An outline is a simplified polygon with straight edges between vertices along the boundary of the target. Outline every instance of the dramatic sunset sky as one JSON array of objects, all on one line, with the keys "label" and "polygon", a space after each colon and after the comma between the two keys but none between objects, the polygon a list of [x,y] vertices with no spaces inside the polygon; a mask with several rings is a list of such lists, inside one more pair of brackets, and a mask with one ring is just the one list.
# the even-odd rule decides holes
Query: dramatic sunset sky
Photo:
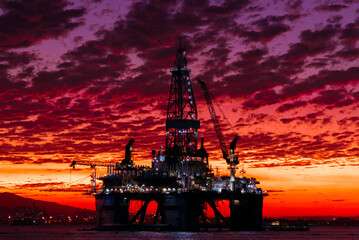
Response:
[{"label": "dramatic sunset sky", "polygon": [[[151,151],[165,144],[165,117],[171,77],[170,73],[181,35],[185,46],[201,125],[198,137],[204,137],[211,166],[219,168],[221,174],[228,174],[201,90],[195,80],[199,78],[206,81],[211,92],[240,137],[237,147],[240,163],[239,169],[246,169],[246,177],[255,177],[261,182],[260,187],[270,194],[264,200],[264,216],[334,215],[343,216],[359,216],[358,158],[359,154],[359,61],[359,0],[260,0],[216,1],[204,0],[166,1],[80,0],[76,1],[56,0],[0,0],[0,192],[11,192],[27,197],[94,209],[94,198],[80,193],[46,192],[50,188],[66,188],[71,183],[80,188],[89,186],[90,167],[80,166],[70,173],[69,163],[73,160],[121,161],[124,156],[124,148],[130,138],[134,138],[134,161],[138,164],[151,165]],[[235,134],[221,116],[225,138],[229,144]],[[104,170],[99,169],[98,174],[104,174]]]}]

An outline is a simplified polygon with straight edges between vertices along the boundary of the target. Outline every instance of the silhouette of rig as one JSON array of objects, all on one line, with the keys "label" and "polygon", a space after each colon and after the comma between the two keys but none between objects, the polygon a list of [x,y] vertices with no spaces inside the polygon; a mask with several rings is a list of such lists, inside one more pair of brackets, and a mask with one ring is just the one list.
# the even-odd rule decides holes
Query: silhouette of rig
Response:
[{"label": "silhouette of rig", "polygon": [[[159,151],[152,150],[152,167],[135,165],[131,158],[134,139],[130,140],[126,147],[125,158],[122,162],[107,165],[107,175],[98,179],[104,182],[100,190],[96,191],[96,172],[94,171],[92,180],[93,194],[96,199],[96,228],[102,230],[110,229],[123,230],[137,229],[142,230],[165,230],[196,231],[212,229],[249,230],[262,230],[262,215],[263,197],[267,194],[255,185],[260,183],[254,178],[244,178],[244,170],[242,177],[236,177],[236,167],[239,162],[235,154],[235,150],[238,137],[237,135],[231,143],[228,151],[223,135],[212,101],[210,94],[204,81],[198,80],[205,97],[214,127],[223,155],[229,167],[231,177],[224,177],[214,176],[213,172],[208,163],[208,154],[205,150],[202,137],[200,146],[198,150],[198,131],[200,124],[190,76],[191,71],[187,66],[186,52],[180,41],[180,45],[177,51],[174,68],[170,70],[172,77],[167,110],[166,129],[166,139],[165,150],[161,147]],[[74,161],[72,165],[79,164],[91,165],[94,170],[97,165],[103,165],[103,163]],[[137,203],[139,208],[134,212],[129,210]],[[150,204],[155,210],[153,214],[148,214]]]}]

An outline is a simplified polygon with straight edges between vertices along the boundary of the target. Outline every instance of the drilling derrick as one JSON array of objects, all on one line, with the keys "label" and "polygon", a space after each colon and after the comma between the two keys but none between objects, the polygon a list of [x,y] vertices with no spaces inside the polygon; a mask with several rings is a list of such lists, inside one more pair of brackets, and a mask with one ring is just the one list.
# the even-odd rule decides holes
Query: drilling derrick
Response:
[{"label": "drilling derrick", "polygon": [[170,70],[172,74],[168,106],[167,109],[166,132],[166,160],[169,162],[174,163],[182,159],[195,156],[197,151],[197,140],[198,128],[200,128],[200,123],[197,119],[197,110],[190,78],[190,74],[191,70],[187,68],[187,61],[185,56],[186,52],[180,42],[180,46],[177,52],[174,69]]}]

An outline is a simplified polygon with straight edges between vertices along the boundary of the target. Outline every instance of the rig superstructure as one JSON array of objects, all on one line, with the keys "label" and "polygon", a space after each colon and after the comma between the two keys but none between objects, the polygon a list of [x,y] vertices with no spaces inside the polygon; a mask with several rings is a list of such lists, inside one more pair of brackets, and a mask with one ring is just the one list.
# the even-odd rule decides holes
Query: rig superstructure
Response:
[{"label": "rig superstructure", "polygon": [[[226,147],[214,108],[205,83],[199,80],[201,87],[204,92],[224,158],[228,163],[231,173],[230,177],[215,177],[208,164],[208,154],[204,148],[202,137],[201,146],[198,150],[197,142],[200,126],[190,75],[191,70],[187,68],[186,50],[180,45],[176,57],[174,67],[171,71],[172,77],[167,111],[166,128],[166,141],[165,150],[161,147],[159,151],[152,150],[152,167],[135,165],[131,158],[134,140],[130,140],[126,147],[125,160],[107,166],[107,175],[98,178],[104,182],[99,192],[95,192],[97,217],[96,222],[96,229],[162,229],[186,231],[192,231],[207,230],[211,228],[237,230],[262,230],[262,214],[263,198],[266,194],[256,187],[257,182],[255,178],[236,177],[235,173],[238,162],[234,152],[238,136],[232,141],[229,153]],[[219,205],[219,201],[228,205],[229,214],[224,214]],[[140,202],[140,207],[134,213],[130,210],[134,202]],[[146,214],[150,204],[156,210],[150,215]],[[210,212],[214,214],[211,219]]]}]

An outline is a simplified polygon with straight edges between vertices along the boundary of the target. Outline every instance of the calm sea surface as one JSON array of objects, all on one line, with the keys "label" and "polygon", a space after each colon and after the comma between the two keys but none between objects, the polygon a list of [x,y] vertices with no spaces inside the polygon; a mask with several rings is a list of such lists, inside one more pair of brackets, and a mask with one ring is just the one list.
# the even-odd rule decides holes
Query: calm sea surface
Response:
[{"label": "calm sea surface", "polygon": [[[135,240],[156,239],[160,240],[201,239],[216,239],[220,240],[233,239],[300,239],[354,239],[359,240],[359,227],[313,227],[307,232],[223,232],[201,232],[197,233],[189,232],[127,232],[105,231],[77,231],[85,226],[57,226],[52,225],[48,226],[20,226],[2,225],[0,228],[0,240],[10,240],[14,239],[25,240],[65,239],[74,240],[107,240],[118,239]],[[88,225],[84,228],[90,228]]]}]

